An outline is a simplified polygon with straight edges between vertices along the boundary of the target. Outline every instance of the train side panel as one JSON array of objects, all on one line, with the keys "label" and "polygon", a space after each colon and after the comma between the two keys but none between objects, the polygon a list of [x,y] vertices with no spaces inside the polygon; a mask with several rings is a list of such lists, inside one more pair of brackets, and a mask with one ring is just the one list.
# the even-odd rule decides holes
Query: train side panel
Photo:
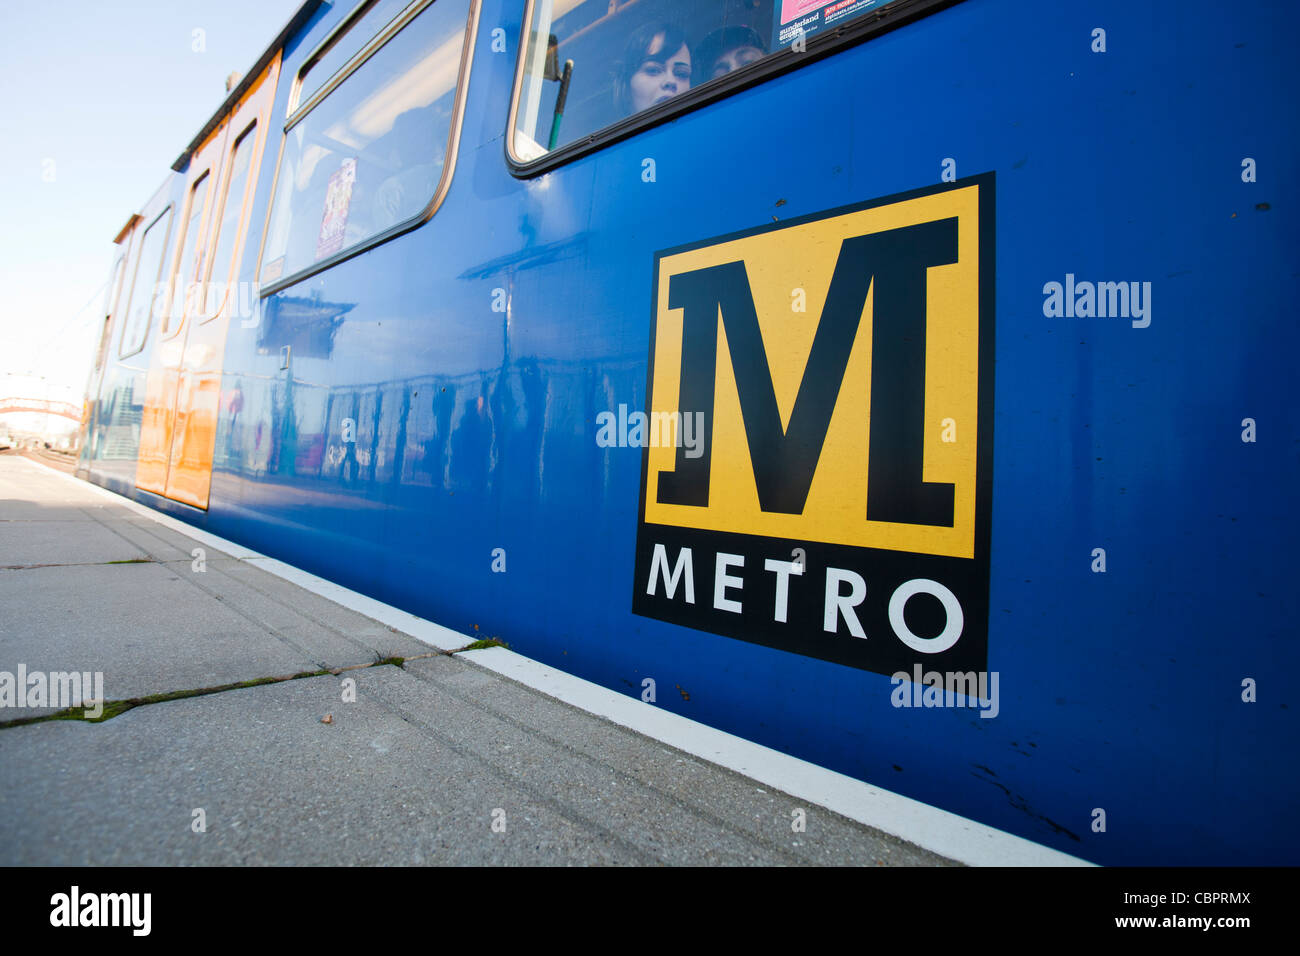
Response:
[{"label": "train side panel", "polygon": [[[475,637],[497,637],[522,654],[638,698],[653,679],[655,705],[1092,861],[1111,864],[1292,864],[1300,847],[1300,779],[1291,765],[1297,703],[1284,675],[1298,668],[1293,543],[1300,535],[1294,488],[1300,447],[1292,376],[1297,181],[1286,174],[1300,145],[1285,94],[1298,79],[1286,39],[1300,24],[1298,13],[1204,2],[1070,6],[967,0],[530,178],[511,176],[503,144],[523,5],[484,0],[457,164],[446,200],[428,223],[265,298],[256,323],[231,323],[226,341],[209,509],[205,513],[145,494],[138,498],[220,534]],[[910,196],[950,196],[973,186],[984,190],[977,250],[987,268],[980,416],[954,418],[956,436],[976,424],[987,538],[985,609],[966,624],[986,637],[986,674],[997,679],[997,709],[926,705],[887,671],[837,663],[824,641],[864,641],[887,661],[891,629],[809,634],[802,653],[632,612],[648,583],[636,564],[649,448],[598,440],[603,415],[647,409],[654,334],[665,334],[656,270],[671,252],[739,237],[792,236],[791,261],[828,262],[785,277],[778,264],[751,276],[751,287],[809,286],[822,301],[839,241],[817,254],[791,226],[866,207],[903,209]],[[696,600],[717,603],[720,575],[742,575],[721,600],[754,592],[760,569],[717,564],[717,549],[696,552]],[[341,15],[318,16],[283,52],[288,77]],[[252,222],[265,220],[278,146],[273,136],[258,176]],[[892,589],[868,578],[863,606],[883,622]],[[826,565],[811,560],[792,585],[821,592]],[[771,558],[789,561],[799,538],[771,537]],[[289,91],[282,81],[272,115],[282,125]],[[943,409],[926,407],[926,428],[942,431]],[[258,251],[250,242],[240,269],[252,276]],[[123,491],[105,463],[92,478]],[[505,55],[491,49],[496,27],[510,39]]]}]

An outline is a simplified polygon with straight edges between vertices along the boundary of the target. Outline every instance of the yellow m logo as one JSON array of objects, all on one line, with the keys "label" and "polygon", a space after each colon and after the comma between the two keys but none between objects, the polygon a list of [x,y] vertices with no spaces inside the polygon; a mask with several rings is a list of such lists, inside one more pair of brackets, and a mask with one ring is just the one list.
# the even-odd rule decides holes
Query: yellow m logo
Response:
[{"label": "yellow m logo", "polygon": [[981,183],[975,183],[667,254],[659,259],[650,404],[652,413],[705,413],[705,454],[689,458],[681,448],[658,446],[647,450],[644,523],[964,558],[975,556],[978,449],[980,445]]}]

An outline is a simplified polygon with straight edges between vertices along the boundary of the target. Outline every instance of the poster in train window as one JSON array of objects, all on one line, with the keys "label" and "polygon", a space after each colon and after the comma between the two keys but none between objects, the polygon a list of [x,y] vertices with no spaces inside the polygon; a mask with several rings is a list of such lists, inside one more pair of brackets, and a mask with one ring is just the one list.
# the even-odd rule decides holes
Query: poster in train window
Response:
[{"label": "poster in train window", "polygon": [[328,183],[321,225],[314,258],[318,261],[339,251],[343,247],[353,187],[356,177],[356,158],[348,158],[343,161],[339,169],[332,174]]},{"label": "poster in train window", "polygon": [[861,15],[887,6],[892,0],[778,0],[774,9],[774,50],[788,46],[801,34],[807,39],[826,29],[840,26]]}]

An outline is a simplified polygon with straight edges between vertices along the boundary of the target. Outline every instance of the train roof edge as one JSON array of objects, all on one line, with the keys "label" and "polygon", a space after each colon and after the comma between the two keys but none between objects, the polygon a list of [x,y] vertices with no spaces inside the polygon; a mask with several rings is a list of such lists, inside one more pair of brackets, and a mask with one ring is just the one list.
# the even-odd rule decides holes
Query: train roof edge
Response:
[{"label": "train roof edge", "polygon": [[237,84],[232,88],[227,96],[170,167],[175,172],[181,172],[188,163],[193,153],[258,78],[274,56],[297,31],[302,28],[319,7],[332,5],[329,0],[305,0]]}]

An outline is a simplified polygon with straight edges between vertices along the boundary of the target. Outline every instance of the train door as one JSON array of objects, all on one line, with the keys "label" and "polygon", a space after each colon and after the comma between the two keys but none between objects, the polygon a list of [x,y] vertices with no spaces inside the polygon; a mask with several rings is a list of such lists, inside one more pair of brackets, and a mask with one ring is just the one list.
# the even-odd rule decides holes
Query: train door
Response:
[{"label": "train door", "polygon": [[136,478],[137,487],[160,495],[166,492],[179,372],[184,348],[184,329],[188,300],[193,298],[194,278],[202,268],[204,226],[207,222],[212,182],[216,176],[228,124],[222,123],[216,128],[192,156],[180,206],[179,230],[176,247],[173,252],[158,344],[153,351],[146,386]]},{"label": "train door", "polygon": [[181,220],[185,224],[175,256],[168,324],[150,369],[136,486],[199,508],[207,508],[221,389],[225,337],[229,319],[255,300],[252,288],[241,289],[240,261],[247,236],[251,202],[264,145],[279,63],[278,55],[193,155]]},{"label": "train door", "polygon": [[110,341],[114,325],[113,318],[117,312],[125,277],[128,273],[129,260],[136,226],[140,219],[139,215],[133,214],[114,239],[117,249],[106,293],[100,339],[96,349],[94,363],[86,386],[82,422],[83,434],[92,458],[97,448],[96,429],[98,413],[98,404]]}]

